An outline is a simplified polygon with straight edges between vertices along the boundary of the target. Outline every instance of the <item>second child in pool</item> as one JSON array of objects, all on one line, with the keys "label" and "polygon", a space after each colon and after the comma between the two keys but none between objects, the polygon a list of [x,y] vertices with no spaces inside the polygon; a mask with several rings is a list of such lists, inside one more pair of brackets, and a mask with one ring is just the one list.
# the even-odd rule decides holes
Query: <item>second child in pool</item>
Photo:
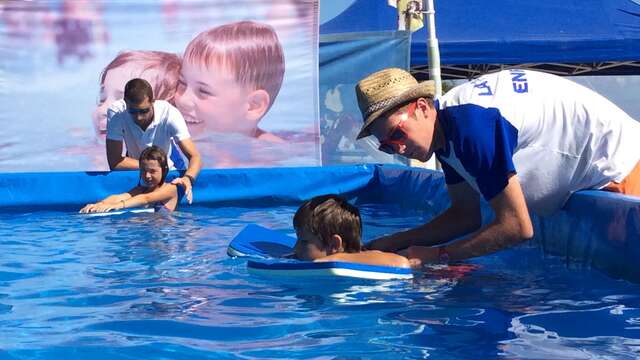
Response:
[{"label": "second child in pool", "polygon": [[88,204],[80,210],[80,213],[108,212],[114,210],[119,210],[129,208],[147,207],[151,206],[157,211],[174,211],[177,207],[180,197],[179,191],[181,188],[173,184],[165,182],[168,171],[168,167],[166,154],[159,148],[154,145],[145,149],[141,154],[139,159],[140,169],[140,175],[139,184],[127,192],[124,193],[111,195],[104,199],[96,203]]}]

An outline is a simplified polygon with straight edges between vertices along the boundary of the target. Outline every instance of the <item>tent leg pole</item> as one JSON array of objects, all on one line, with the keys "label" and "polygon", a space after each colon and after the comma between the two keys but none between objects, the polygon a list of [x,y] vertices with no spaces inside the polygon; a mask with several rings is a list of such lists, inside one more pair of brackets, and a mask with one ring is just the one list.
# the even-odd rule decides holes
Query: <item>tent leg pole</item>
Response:
[{"label": "tent leg pole", "polygon": [[427,34],[428,32],[427,44],[429,68],[429,77],[435,82],[436,98],[442,96],[442,82],[441,75],[440,58],[438,40],[436,36],[434,0],[425,0],[426,6],[425,12],[427,23]]}]

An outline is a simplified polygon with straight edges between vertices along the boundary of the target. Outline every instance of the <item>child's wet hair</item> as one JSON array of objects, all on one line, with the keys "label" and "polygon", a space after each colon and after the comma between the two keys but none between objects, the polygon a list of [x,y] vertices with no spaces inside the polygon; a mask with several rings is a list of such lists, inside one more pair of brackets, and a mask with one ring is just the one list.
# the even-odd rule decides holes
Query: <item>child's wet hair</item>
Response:
[{"label": "child's wet hair", "polygon": [[361,251],[362,247],[361,240],[362,232],[361,217],[358,209],[343,198],[337,195],[331,194],[314,197],[302,204],[295,214],[293,220],[293,224],[296,231],[304,229],[319,237],[324,245],[328,245],[329,238],[333,235],[337,235],[342,236],[344,251],[348,253],[353,253]]},{"label": "child's wet hair", "polygon": [[162,176],[160,184],[163,184],[167,175],[169,170],[168,165],[167,156],[163,150],[157,146],[153,145],[152,146],[145,148],[141,153],[139,158],[139,162],[153,160],[157,161],[160,166],[162,170]]},{"label": "child's wet hair", "polygon": [[133,63],[140,67],[141,71],[136,77],[142,77],[142,73],[149,71],[156,71],[155,78],[152,82],[153,84],[152,89],[155,99],[165,100],[173,104],[180,74],[181,64],[181,59],[177,54],[159,51],[125,51],[118,54],[103,70],[100,75],[100,85],[103,86],[108,71]]},{"label": "child's wet hair", "polygon": [[236,82],[252,90],[265,90],[269,95],[270,100],[269,107],[273,104],[282,84],[285,67],[284,53],[276,33],[272,27],[268,25],[251,21],[240,21],[219,26],[199,34],[188,44],[184,54],[184,61],[200,66],[206,67],[213,66],[223,68],[233,75]]}]

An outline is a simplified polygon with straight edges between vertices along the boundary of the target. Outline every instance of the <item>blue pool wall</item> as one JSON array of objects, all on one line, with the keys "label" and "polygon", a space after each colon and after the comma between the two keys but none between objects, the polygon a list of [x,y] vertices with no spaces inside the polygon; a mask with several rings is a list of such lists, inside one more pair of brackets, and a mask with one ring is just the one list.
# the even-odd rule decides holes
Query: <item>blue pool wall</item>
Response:
[{"label": "blue pool wall", "polygon": [[[233,206],[256,207],[278,205],[295,205],[313,196],[329,193],[340,193],[357,204],[372,203],[391,204],[409,209],[426,209],[435,215],[448,207],[449,201],[442,172],[395,165],[369,165],[318,167],[202,170],[195,187],[194,204],[209,206]],[[596,268],[613,277],[640,283],[640,198],[599,191],[580,191],[572,196],[562,210],[550,217],[532,216],[535,230],[534,241],[548,254],[566,258],[567,263]],[[128,190],[137,183],[138,175],[135,171],[124,172],[0,173],[0,212],[29,213],[36,211],[60,211],[75,212],[83,205],[105,197],[110,194]],[[490,208],[483,203],[483,222],[489,222],[492,218]]]}]

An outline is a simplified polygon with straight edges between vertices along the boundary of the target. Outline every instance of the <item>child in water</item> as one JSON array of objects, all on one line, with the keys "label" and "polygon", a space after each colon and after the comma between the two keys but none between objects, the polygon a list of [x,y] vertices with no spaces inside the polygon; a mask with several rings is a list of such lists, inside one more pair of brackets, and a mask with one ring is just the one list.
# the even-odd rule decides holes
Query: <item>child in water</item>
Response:
[{"label": "child in water", "polygon": [[212,134],[227,133],[240,134],[269,142],[282,143],[283,139],[259,128],[258,124],[274,103],[283,81],[285,66],[283,49],[274,30],[268,25],[250,21],[241,21],[216,27],[199,34],[188,44],[184,53],[175,101],[176,106],[187,121],[190,133],[197,140]]},{"label": "child in water", "polygon": [[152,146],[143,150],[139,158],[140,170],[140,176],[139,185],[125,193],[111,195],[97,203],[87,205],[80,210],[81,213],[107,212],[113,210],[118,210],[128,208],[152,206],[156,211],[174,211],[178,204],[180,196],[178,192],[180,189],[178,186],[164,182],[168,172],[168,166],[166,154],[156,146]]},{"label": "child in water", "polygon": [[376,265],[410,268],[410,261],[401,255],[373,250],[364,250],[361,241],[362,228],[359,210],[344,199],[336,195],[329,194],[315,197],[303,203],[294,215],[293,224],[298,238],[294,248],[294,256],[300,260],[321,261],[340,261]]}]

